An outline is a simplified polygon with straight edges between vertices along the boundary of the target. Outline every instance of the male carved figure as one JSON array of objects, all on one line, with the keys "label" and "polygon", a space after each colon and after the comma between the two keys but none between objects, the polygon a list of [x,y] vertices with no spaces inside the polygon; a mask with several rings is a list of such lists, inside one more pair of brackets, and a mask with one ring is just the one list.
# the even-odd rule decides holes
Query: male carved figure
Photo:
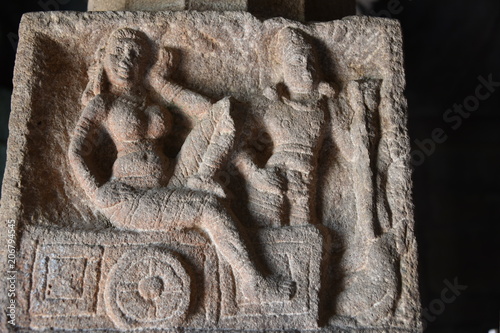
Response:
[{"label": "male carved figure", "polygon": [[[159,65],[151,69],[151,84],[167,102],[198,119],[185,145],[190,151],[180,153],[181,159],[199,153],[189,161],[181,160],[174,166],[164,152],[164,138],[171,131],[172,117],[168,110],[154,104],[142,78],[146,76],[148,55],[152,52],[147,36],[137,30],[122,28],[112,33],[103,49],[98,52],[97,63],[92,72],[93,76],[83,97],[85,107],[76,127],[69,149],[69,159],[77,180],[95,206],[118,228],[139,231],[164,231],[174,228],[198,228],[204,231],[215,245],[219,253],[231,266],[242,287],[243,294],[254,302],[288,299],[293,295],[295,286],[293,282],[273,277],[264,277],[255,267],[242,240],[237,221],[221,199],[225,191],[212,179],[219,168],[225,160],[232,146],[234,137],[234,124],[229,113],[230,103],[227,98],[213,105],[207,98],[188,90],[165,79],[163,74],[167,69],[162,62],[167,55],[161,54]],[[84,149],[93,144],[91,139],[96,131],[103,131],[108,134],[116,148],[116,158],[113,162],[110,179],[97,179],[89,163],[89,152]],[[199,131],[209,132],[209,140],[202,141]],[[198,143],[204,149],[195,149]]]},{"label": "male carved figure", "polygon": [[279,31],[273,39],[272,60],[278,64],[281,82],[275,87],[268,88],[263,92],[268,99],[263,121],[268,128],[273,146],[272,152],[263,169],[258,167],[247,154],[240,155],[236,163],[245,174],[249,174],[250,187],[255,187],[258,191],[254,192],[250,188],[250,211],[255,212],[263,218],[268,217],[274,225],[282,225],[287,219],[289,225],[302,225],[314,223],[314,209],[315,173],[325,125],[326,107],[326,100],[335,94],[333,88],[321,80],[313,48],[306,35],[298,29],[286,27]]}]

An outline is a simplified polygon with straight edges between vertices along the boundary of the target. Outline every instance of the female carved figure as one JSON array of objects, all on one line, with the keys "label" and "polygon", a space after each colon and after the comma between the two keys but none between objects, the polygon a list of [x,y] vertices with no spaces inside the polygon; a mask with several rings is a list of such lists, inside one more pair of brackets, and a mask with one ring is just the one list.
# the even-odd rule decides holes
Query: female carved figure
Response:
[{"label": "female carved figure", "polygon": [[[289,225],[302,225],[314,223],[314,211],[313,207],[317,161],[323,137],[327,105],[327,98],[332,98],[335,93],[331,86],[321,81],[313,48],[304,33],[298,29],[286,27],[279,31],[273,39],[272,60],[279,65],[280,83],[275,87],[268,88],[263,92],[267,99],[263,120],[273,145],[272,153],[263,168],[259,168],[248,154],[240,155],[237,164],[244,173],[250,175],[250,210],[262,219],[270,219],[269,224],[280,225],[287,221]],[[252,187],[258,190],[253,192]]]},{"label": "female carved figure", "polygon": [[[141,231],[163,231],[175,228],[199,228],[207,234],[221,255],[232,267],[246,297],[254,301],[277,300],[291,298],[295,287],[293,282],[271,277],[263,277],[255,267],[242,240],[236,219],[226,207],[222,198],[224,191],[212,178],[226,158],[232,146],[234,137],[234,125],[229,112],[230,104],[227,98],[214,104],[204,97],[168,81],[163,75],[166,69],[163,63],[167,55],[161,54],[159,64],[150,69],[151,85],[167,102],[196,119],[196,124],[179,154],[179,159],[174,166],[164,152],[164,141],[172,126],[172,116],[169,111],[153,103],[145,82],[148,67],[147,58],[152,53],[148,38],[139,31],[123,28],[112,33],[103,49],[98,52],[97,62],[92,71],[92,77],[83,98],[85,107],[77,124],[69,149],[69,159],[76,178],[93,204],[118,228]],[[116,158],[112,164],[111,178],[100,180],[92,171],[88,149],[97,130],[108,134],[116,148]],[[197,157],[185,158],[197,153]]]}]

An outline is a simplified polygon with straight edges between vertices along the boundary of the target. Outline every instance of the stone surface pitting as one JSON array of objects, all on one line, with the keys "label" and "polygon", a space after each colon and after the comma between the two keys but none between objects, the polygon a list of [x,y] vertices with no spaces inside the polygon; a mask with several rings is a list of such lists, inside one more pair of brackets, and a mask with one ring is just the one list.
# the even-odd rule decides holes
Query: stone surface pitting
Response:
[{"label": "stone surface pitting", "polygon": [[8,164],[2,192],[1,219],[16,219],[21,243],[18,253],[18,327],[28,330],[162,329],[231,330],[400,331],[419,332],[419,305],[408,152],[400,28],[393,20],[353,17],[338,21],[305,25],[282,19],[261,21],[246,13],[184,12],[108,12],[104,13],[33,13],[23,17],[16,70]]},{"label": "stone surface pitting", "polygon": [[110,0],[89,0],[88,7],[88,11],[165,11],[169,10],[174,11],[188,10],[209,11],[247,11],[248,7],[247,0]]}]

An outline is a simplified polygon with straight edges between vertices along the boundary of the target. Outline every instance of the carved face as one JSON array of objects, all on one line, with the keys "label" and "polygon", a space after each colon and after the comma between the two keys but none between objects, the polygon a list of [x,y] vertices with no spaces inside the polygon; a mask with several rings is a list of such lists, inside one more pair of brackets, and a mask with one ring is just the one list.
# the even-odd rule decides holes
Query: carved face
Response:
[{"label": "carved face", "polygon": [[140,78],[144,71],[144,64],[140,42],[136,40],[127,38],[118,38],[120,39],[115,39],[110,42],[106,53],[105,64],[106,72],[111,83],[120,86],[126,86]]},{"label": "carved face", "polygon": [[284,83],[292,94],[311,94],[314,90],[318,82],[318,76],[316,72],[317,66],[314,49],[310,39],[307,34],[300,30],[295,28],[286,27],[280,30],[275,36],[274,49],[278,56],[276,60],[281,65],[280,69]]},{"label": "carved face", "polygon": [[310,48],[300,45],[292,52],[288,54],[286,59],[284,59],[283,68],[283,76],[284,82],[288,88],[292,93],[305,94],[311,93],[314,89],[317,82],[316,75],[315,61],[312,50]]}]

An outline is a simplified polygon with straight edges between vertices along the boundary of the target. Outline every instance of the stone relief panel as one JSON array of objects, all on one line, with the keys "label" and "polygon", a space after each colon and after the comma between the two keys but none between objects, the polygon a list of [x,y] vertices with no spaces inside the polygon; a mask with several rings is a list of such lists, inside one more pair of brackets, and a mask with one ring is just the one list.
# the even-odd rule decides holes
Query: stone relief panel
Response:
[{"label": "stone relief panel", "polygon": [[92,315],[96,313],[95,296],[97,290],[98,270],[101,253],[100,248],[92,248],[80,245],[75,245],[64,249],[64,256],[57,255],[63,252],[51,245],[46,245],[38,248],[36,252],[36,265],[33,270],[33,289],[30,296],[30,313],[36,316],[42,316],[48,313],[64,316],[75,315]]},{"label": "stone relief panel", "polygon": [[305,25],[282,19],[260,21],[249,14],[180,12],[138,13],[78,13],[32,14],[23,17],[13,105],[11,152],[8,167],[3,189],[2,215],[22,221],[19,269],[25,291],[20,294],[20,327],[31,329],[116,329],[299,330],[419,330],[415,245],[413,233],[402,63],[399,26],[391,20],[356,18]]}]

